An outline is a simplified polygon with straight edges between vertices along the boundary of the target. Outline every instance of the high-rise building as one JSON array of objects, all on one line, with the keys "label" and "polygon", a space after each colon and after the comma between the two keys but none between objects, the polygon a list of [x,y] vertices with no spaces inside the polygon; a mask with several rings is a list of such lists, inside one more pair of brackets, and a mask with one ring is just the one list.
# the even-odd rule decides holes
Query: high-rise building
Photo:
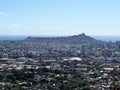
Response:
[{"label": "high-rise building", "polygon": [[82,45],[81,48],[81,54],[84,55],[86,54],[86,50],[85,45]]}]

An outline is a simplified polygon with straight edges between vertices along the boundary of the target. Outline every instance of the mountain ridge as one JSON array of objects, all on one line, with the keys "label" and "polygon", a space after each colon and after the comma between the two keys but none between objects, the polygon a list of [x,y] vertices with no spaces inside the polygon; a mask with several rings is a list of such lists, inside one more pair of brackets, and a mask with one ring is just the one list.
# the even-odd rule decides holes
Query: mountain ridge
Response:
[{"label": "mountain ridge", "polygon": [[97,43],[102,42],[102,41],[94,39],[94,38],[89,36],[84,33],[82,33],[80,34],[71,36],[61,37],[31,37],[31,36],[26,38],[25,41],[35,41],[40,42],[38,41],[43,42],[50,42],[63,43]]}]

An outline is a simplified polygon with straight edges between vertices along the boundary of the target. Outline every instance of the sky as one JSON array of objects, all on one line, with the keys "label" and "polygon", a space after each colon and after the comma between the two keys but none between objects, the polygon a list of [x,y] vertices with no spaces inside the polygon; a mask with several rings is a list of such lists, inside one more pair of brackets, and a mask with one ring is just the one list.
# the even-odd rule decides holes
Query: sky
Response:
[{"label": "sky", "polygon": [[100,35],[104,36],[106,35],[119,36],[120,34],[120,0],[0,0],[0,35],[26,35],[72,35],[76,35],[81,33],[85,33],[88,35]]}]

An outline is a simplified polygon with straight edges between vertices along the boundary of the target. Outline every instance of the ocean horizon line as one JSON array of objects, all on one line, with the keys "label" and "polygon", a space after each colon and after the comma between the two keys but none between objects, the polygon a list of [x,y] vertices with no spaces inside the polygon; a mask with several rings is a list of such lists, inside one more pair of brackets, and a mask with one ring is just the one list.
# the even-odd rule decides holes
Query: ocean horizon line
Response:
[{"label": "ocean horizon line", "polygon": [[[28,37],[67,37],[68,35],[64,36],[66,35],[61,36],[63,35],[18,35],[20,36],[16,35],[17,36],[9,35],[0,35],[0,40],[23,40]],[[107,41],[120,41],[120,36],[106,36],[94,35],[90,35],[90,37],[92,37],[98,40]],[[69,36],[70,36],[71,35],[69,35]]]}]

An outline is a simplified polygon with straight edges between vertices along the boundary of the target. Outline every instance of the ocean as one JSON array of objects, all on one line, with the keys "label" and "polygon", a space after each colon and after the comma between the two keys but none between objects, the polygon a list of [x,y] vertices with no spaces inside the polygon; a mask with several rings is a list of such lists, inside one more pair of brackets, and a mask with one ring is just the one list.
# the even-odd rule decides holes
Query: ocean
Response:
[{"label": "ocean", "polygon": [[11,41],[16,40],[25,40],[23,39],[27,38],[27,36],[0,36],[0,40],[13,40]]},{"label": "ocean", "polygon": [[98,40],[107,41],[105,42],[113,41],[111,42],[120,41],[120,36],[91,36],[94,38]]},{"label": "ocean", "polygon": [[[120,36],[90,36],[98,40],[107,41],[108,42],[109,41],[115,42],[115,41],[120,41]],[[0,40],[23,40],[29,36],[0,36]],[[39,36],[39,37],[49,37],[49,36]],[[57,37],[57,36],[53,36],[53,37]],[[52,36],[50,36],[51,38]],[[38,37],[38,36],[37,36]]]}]

